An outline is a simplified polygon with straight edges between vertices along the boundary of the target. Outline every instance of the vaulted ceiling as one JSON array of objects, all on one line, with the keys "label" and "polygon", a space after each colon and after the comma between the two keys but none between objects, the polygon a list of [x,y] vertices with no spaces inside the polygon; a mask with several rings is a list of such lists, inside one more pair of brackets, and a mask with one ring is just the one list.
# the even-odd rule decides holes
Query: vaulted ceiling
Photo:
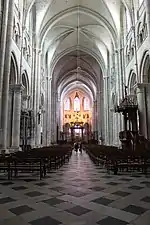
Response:
[{"label": "vaulted ceiling", "polygon": [[[55,72],[55,77],[54,82],[57,88],[62,92],[61,88],[72,83],[72,87],[77,78],[77,67],[80,67],[80,73],[79,86],[84,85],[87,89],[90,88],[91,92],[96,94],[96,89],[100,91],[101,84],[98,85],[98,81],[100,81],[100,77],[105,73],[107,66],[107,61],[108,53],[111,52],[112,46],[116,48],[119,40],[120,28],[120,12],[121,4],[130,9],[131,0],[27,0],[27,8],[31,9],[33,6],[36,13],[36,33],[39,40],[39,46],[47,57],[47,65],[53,75]],[[92,62],[96,69],[94,69],[90,62]]]}]

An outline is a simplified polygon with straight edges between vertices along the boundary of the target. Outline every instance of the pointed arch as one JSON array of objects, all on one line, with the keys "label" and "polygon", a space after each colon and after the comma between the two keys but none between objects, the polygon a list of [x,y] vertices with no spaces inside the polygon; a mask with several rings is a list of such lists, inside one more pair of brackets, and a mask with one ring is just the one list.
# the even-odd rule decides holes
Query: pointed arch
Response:
[{"label": "pointed arch", "polygon": [[77,93],[76,94],[76,95],[74,99],[74,110],[75,112],[79,112],[80,110],[80,99]]},{"label": "pointed arch", "polygon": [[10,75],[9,84],[16,84],[18,82],[18,78],[19,72],[18,66],[15,54],[14,53],[13,51],[11,54],[11,60]]},{"label": "pointed arch", "polygon": [[67,98],[64,103],[64,110],[66,111],[70,111],[71,109],[71,99],[69,98]]},{"label": "pointed arch", "polygon": [[83,101],[83,105],[84,111],[89,111],[90,109],[90,101],[88,97],[84,97]]},{"label": "pointed arch", "polygon": [[29,83],[28,76],[26,70],[22,73],[22,83],[24,87],[24,89],[23,94],[28,96],[29,94]]},{"label": "pointed arch", "polygon": [[128,83],[129,93],[130,95],[134,95],[135,93],[135,86],[137,82],[136,77],[136,72],[135,74],[134,70],[131,70],[129,77]]},{"label": "pointed arch", "polygon": [[149,52],[150,51],[146,50],[143,55],[141,62],[140,69],[141,82],[143,83],[147,83],[150,82],[150,59]]}]

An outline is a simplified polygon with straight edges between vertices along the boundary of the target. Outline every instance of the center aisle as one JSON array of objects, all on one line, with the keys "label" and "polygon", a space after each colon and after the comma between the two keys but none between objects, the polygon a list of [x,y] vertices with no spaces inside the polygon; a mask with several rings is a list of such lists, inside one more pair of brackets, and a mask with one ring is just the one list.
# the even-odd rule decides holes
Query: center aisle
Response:
[{"label": "center aisle", "polygon": [[105,169],[102,169],[93,164],[88,155],[84,151],[82,154],[73,152],[70,161],[57,171],[49,174],[47,178],[41,181],[34,179],[27,179],[8,182],[0,181],[0,225],[56,225],[60,224],[65,225],[94,225],[98,224],[103,225],[142,225],[149,225],[150,217],[150,178],[142,176],[134,176],[126,175],[120,176],[108,175]]}]

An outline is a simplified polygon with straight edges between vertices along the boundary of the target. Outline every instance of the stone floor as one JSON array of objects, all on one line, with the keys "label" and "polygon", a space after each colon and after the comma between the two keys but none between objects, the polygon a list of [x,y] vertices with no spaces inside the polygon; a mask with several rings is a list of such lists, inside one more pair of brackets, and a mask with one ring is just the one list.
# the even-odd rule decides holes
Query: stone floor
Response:
[{"label": "stone floor", "polygon": [[116,176],[107,174],[105,170],[93,164],[86,153],[80,154],[73,154],[68,164],[66,164],[56,172],[48,174],[47,178],[40,181],[39,178],[33,177],[22,177],[16,180],[9,181],[0,179],[0,225],[83,225],[94,225],[98,224],[103,225],[150,225],[150,176],[142,176],[135,174],[125,174]]}]

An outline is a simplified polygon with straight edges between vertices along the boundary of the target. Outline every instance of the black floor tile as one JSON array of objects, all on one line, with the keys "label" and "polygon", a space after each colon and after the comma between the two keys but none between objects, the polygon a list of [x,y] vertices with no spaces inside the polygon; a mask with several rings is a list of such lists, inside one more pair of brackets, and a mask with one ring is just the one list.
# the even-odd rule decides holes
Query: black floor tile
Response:
[{"label": "black floor tile", "polygon": [[25,182],[30,182],[37,181],[37,179],[30,178],[28,179],[24,179]]},{"label": "black floor tile", "polygon": [[150,203],[150,196],[147,196],[143,198],[140,200],[148,203]]},{"label": "black floor tile", "polygon": [[114,182],[110,182],[105,184],[110,185],[115,186],[120,184],[115,182]]},{"label": "black floor tile", "polygon": [[83,180],[81,179],[75,179],[71,181],[75,182],[83,182]]},{"label": "black floor tile", "polygon": [[43,202],[50,205],[50,206],[54,206],[61,203],[62,203],[66,202],[57,198],[50,198],[52,199],[48,199],[41,202]]},{"label": "black floor tile", "polygon": [[71,183],[69,184],[75,187],[81,187],[86,186],[84,182],[84,184],[82,183]]},{"label": "black floor tile", "polygon": [[130,186],[127,188],[135,190],[140,190],[144,188],[139,186],[134,185],[136,186],[132,185],[134,186]]},{"label": "black floor tile", "polygon": [[131,175],[131,177],[137,178],[141,178],[143,176],[136,174],[138,175],[134,174],[136,175]]},{"label": "black floor tile", "polygon": [[20,186],[16,187],[12,187],[12,189],[17,191],[22,190],[27,190],[28,188],[24,186]]},{"label": "black floor tile", "polygon": [[55,190],[53,191],[61,192],[65,190],[65,188],[61,187],[53,187],[55,188],[50,188],[50,190]]},{"label": "black floor tile", "polygon": [[92,201],[92,202],[104,205],[106,206],[113,202],[114,201],[107,198],[101,197],[102,198],[98,198]]},{"label": "black floor tile", "polygon": [[6,177],[0,177],[0,181],[6,181]]},{"label": "black floor tile", "polygon": [[101,181],[99,180],[101,179],[96,179],[92,178],[94,179],[90,179],[90,181],[95,182]]},{"label": "black floor tile", "polygon": [[17,201],[15,199],[8,197],[4,197],[6,198],[0,198],[0,204],[3,204],[12,202]]},{"label": "black floor tile", "polygon": [[34,211],[34,209],[27,206],[28,205],[24,205],[22,206],[21,206],[14,208],[9,209],[9,211],[10,211],[15,214],[17,215],[21,215],[21,214],[29,212]]},{"label": "black floor tile", "polygon": [[128,223],[124,221],[117,219],[116,219],[112,217],[108,217],[104,219],[103,219],[98,222],[97,223],[97,224],[104,225],[128,225]]},{"label": "black floor tile", "polygon": [[49,184],[45,182],[42,182],[34,184],[41,187],[44,186],[49,185]]},{"label": "black floor tile", "polygon": [[134,179],[126,178],[121,178],[118,180],[125,181],[129,182],[133,180]]},{"label": "black floor tile", "polygon": [[150,182],[146,181],[144,181],[139,183],[143,184],[150,185]]},{"label": "black floor tile", "polygon": [[111,194],[117,195],[123,197],[125,197],[131,194],[131,193],[126,192],[122,191],[117,191]]},{"label": "black floor tile", "polygon": [[87,213],[91,211],[91,210],[84,208],[80,206],[76,206],[72,208],[67,210],[66,211],[74,215],[79,216],[80,216]]},{"label": "black floor tile", "polygon": [[146,209],[142,207],[133,205],[130,205],[128,206],[122,210],[138,215],[140,215],[147,211],[149,209]]},{"label": "black floor tile", "polygon": [[102,191],[106,188],[96,186],[96,187],[89,188],[92,190],[95,191]]},{"label": "black floor tile", "polygon": [[35,197],[43,195],[44,194],[37,191],[31,191],[33,192],[29,192],[24,195],[26,195],[30,197]]},{"label": "black floor tile", "polygon": [[90,193],[85,193],[78,191],[74,192],[71,192],[68,194],[74,197],[82,197]]},{"label": "black floor tile", "polygon": [[104,176],[102,176],[102,178],[106,178],[107,179],[112,178],[112,176],[106,175]]},{"label": "black floor tile", "polygon": [[31,225],[58,225],[62,223],[48,216],[46,217],[45,217],[38,219],[35,220],[30,222]]},{"label": "black floor tile", "polygon": [[4,182],[0,183],[0,184],[4,186],[8,186],[13,184],[15,183],[11,182],[7,181],[8,182]]}]

